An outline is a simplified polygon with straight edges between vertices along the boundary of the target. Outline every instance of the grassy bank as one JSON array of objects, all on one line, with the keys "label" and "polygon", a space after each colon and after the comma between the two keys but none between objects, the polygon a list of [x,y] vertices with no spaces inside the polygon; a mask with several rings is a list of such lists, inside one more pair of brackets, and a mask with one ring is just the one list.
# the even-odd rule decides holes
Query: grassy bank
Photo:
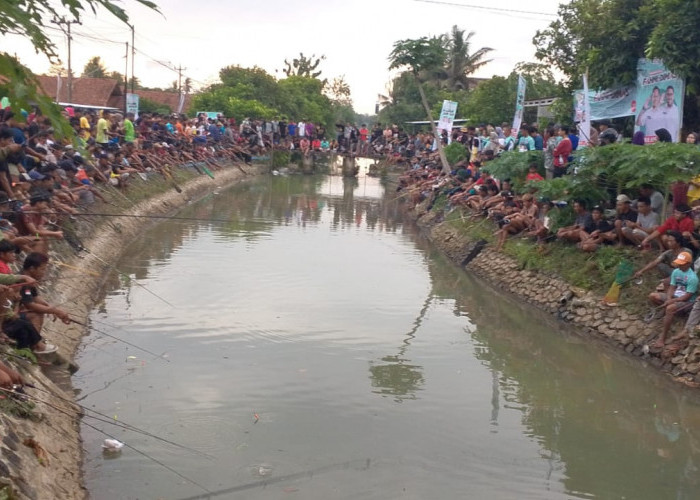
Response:
[{"label": "grassy bank", "polygon": [[[557,241],[552,241],[545,244],[537,244],[535,240],[521,235],[509,236],[503,249],[504,253],[514,258],[523,269],[559,276],[572,285],[595,293],[602,296],[606,293],[613,282],[619,265],[624,260],[629,261],[636,270],[642,267],[657,254],[643,254],[630,246],[619,248],[612,246],[604,246],[592,253],[583,252],[574,245]],[[496,243],[494,233],[498,228],[493,221],[480,217],[472,218],[470,212],[456,209],[445,215],[443,223],[448,224],[471,241],[485,240],[492,245]],[[640,285],[630,284],[623,287],[619,303],[631,312],[639,312],[648,309],[646,297],[655,287],[659,279],[655,271],[649,271],[644,277],[644,282]],[[438,198],[431,211],[444,209],[444,200]]]}]

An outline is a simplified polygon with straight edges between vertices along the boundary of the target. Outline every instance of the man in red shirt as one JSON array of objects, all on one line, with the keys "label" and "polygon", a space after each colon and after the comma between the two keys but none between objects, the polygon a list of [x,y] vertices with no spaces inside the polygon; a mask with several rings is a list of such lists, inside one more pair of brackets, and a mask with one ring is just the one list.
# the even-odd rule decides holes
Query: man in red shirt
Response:
[{"label": "man in red shirt", "polygon": [[568,127],[563,126],[559,129],[558,133],[561,138],[560,142],[556,146],[553,152],[554,158],[554,166],[553,177],[562,177],[566,172],[566,168],[568,164],[568,159],[572,152],[572,143],[568,136]]},{"label": "man in red shirt", "polygon": [[[691,216],[691,211],[690,207],[684,204],[679,204],[674,210],[672,216],[668,218],[665,222],[643,240],[641,244],[643,248],[647,248],[652,241],[665,235],[667,231],[671,230],[680,232],[688,240],[694,230],[694,222]],[[661,238],[662,245],[666,248],[665,241]]]},{"label": "man in red shirt", "polygon": [[367,140],[369,132],[366,126],[367,125],[363,123],[359,131],[359,150],[357,154],[362,155],[366,154],[367,150]]}]

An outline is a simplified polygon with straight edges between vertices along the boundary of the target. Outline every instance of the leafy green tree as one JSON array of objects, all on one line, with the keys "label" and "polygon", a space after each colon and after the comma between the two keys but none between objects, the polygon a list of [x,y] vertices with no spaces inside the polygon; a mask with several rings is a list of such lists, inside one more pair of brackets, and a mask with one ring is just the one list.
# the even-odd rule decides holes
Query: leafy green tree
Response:
[{"label": "leafy green tree", "polygon": [[[110,0],[63,0],[59,2],[51,0],[20,0],[0,2],[0,35],[19,34],[30,40],[37,52],[41,53],[52,63],[60,62],[56,45],[48,36],[46,24],[50,19],[60,19],[59,5],[69,12],[67,21],[79,22],[86,11],[97,12],[98,7],[102,7],[122,22],[127,23],[129,19],[127,13],[117,2]],[[11,82],[4,87],[13,106],[29,108],[31,103],[37,105],[42,113],[51,120],[57,136],[72,136],[72,129],[51,100],[39,92],[40,86],[34,74],[16,58],[0,50],[0,73]],[[135,0],[140,4],[157,11],[157,5],[149,0]]]},{"label": "leafy green tree", "polygon": [[445,155],[436,125],[433,119],[431,110],[419,74],[429,72],[443,63],[445,59],[445,48],[441,37],[423,37],[416,39],[408,39],[396,41],[389,56],[389,69],[397,69],[406,68],[412,74],[418,89],[424,109],[437,143],[443,171],[450,172],[450,167]]},{"label": "leafy green tree", "polygon": [[151,100],[146,98],[141,97],[139,100],[139,111],[142,113],[151,113],[168,114],[172,113],[172,109],[168,106]]},{"label": "leafy green tree", "polygon": [[516,89],[509,78],[499,76],[495,76],[490,79],[479,83],[475,89],[470,92],[466,103],[462,111],[462,116],[466,116],[471,124],[482,123],[491,123],[498,124],[511,121],[515,107]]},{"label": "leafy green tree", "polygon": [[475,33],[473,30],[465,37],[465,30],[461,30],[455,25],[447,39],[447,48],[445,66],[448,88],[455,91],[460,90],[468,90],[469,86],[468,77],[480,68],[493,60],[483,58],[494,49],[487,47],[483,47],[471,53],[471,40]]},{"label": "leafy green tree", "polygon": [[[108,75],[107,70],[104,64],[99,56],[95,56],[90,59],[85,65],[82,73],[82,77],[95,78],[104,78],[113,77],[112,75]],[[121,74],[117,72],[112,72],[118,74],[121,78]]]},{"label": "leafy green tree", "polygon": [[318,78],[322,72],[316,69],[320,66],[321,61],[325,59],[325,54],[318,57],[313,53],[309,58],[300,52],[298,58],[293,58],[291,63],[286,59],[284,60],[285,68],[282,70],[287,77],[295,76],[299,76],[313,78]]}]

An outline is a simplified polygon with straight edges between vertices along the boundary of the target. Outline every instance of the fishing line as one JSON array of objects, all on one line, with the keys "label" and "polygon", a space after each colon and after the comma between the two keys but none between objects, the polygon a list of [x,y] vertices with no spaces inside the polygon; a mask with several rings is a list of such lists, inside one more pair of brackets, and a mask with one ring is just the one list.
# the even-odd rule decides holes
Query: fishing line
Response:
[{"label": "fishing line", "polygon": [[[148,431],[141,429],[121,420],[118,421],[111,417],[98,411],[84,406],[78,403],[58,395],[48,390],[40,388],[32,384],[25,384],[25,386],[47,394],[65,402],[76,406],[85,411],[94,413],[105,419],[99,418],[92,415],[83,414],[82,416],[86,416],[97,420],[103,422],[135,432],[139,433],[185,450],[201,455],[210,459],[216,459],[211,455],[207,454],[193,448],[188,447],[151,433]],[[79,416],[80,412],[75,411]]]},{"label": "fishing line", "polygon": [[[142,451],[127,443],[122,443],[128,448],[151,460],[166,469],[200,488],[207,493],[211,494],[210,490],[169,466]],[[25,393],[17,393],[0,387],[0,391],[15,395],[25,396],[29,399],[42,403],[59,412],[69,417],[75,417],[65,410],[40,399]],[[112,439],[119,441],[119,439],[111,435],[105,431],[87,422],[82,421],[83,424],[104,435]]]},{"label": "fishing line", "polygon": [[75,319],[71,317],[69,318],[71,322],[77,324],[101,334],[135,348],[151,355],[156,358],[161,359],[169,363],[171,363],[169,359],[163,357],[164,353],[159,355],[151,351],[144,348],[138,346],[130,342],[110,334],[98,329],[93,326],[83,322]]}]

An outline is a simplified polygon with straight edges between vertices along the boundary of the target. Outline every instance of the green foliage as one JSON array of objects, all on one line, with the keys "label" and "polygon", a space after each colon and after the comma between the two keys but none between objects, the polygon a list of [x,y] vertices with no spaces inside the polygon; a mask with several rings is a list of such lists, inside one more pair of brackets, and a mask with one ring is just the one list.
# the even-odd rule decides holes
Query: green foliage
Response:
[{"label": "green foliage", "polygon": [[27,419],[37,422],[41,420],[41,416],[35,412],[35,404],[30,401],[24,401],[11,397],[5,397],[4,399],[0,399],[0,412],[20,418]]},{"label": "green foliage", "polygon": [[525,178],[528,172],[530,164],[536,164],[539,170],[544,164],[543,151],[529,151],[525,152],[511,151],[509,152],[503,152],[500,156],[489,162],[486,167],[490,173],[499,179],[510,179],[516,187],[522,186],[525,182]]},{"label": "green foliage", "polygon": [[[104,64],[99,56],[95,56],[90,59],[85,65],[82,73],[82,77],[95,78],[108,78],[107,70]],[[118,77],[117,79],[121,80],[121,75],[117,72]],[[108,76],[114,78],[114,73]]]},{"label": "green foliage", "polygon": [[458,162],[467,158],[467,151],[464,145],[458,142],[453,142],[443,149],[450,165],[453,166]]},{"label": "green foliage", "polygon": [[320,70],[316,71],[322,60],[326,59],[324,54],[317,58],[315,54],[312,54],[309,58],[300,52],[298,58],[294,58],[291,63],[285,59],[284,61],[285,67],[283,71],[287,77],[298,76],[309,78],[316,79],[323,73]]},{"label": "green foliage", "polygon": [[[141,113],[150,113],[169,114],[172,112],[171,108],[166,105],[162,104],[146,98],[139,98],[139,109]],[[200,109],[209,109],[207,108],[197,108]]]},{"label": "green foliage", "polygon": [[14,349],[14,354],[30,361],[34,364],[37,364],[38,361],[36,356],[32,350],[28,348],[25,348],[21,349]]},{"label": "green foliage", "polygon": [[483,58],[494,49],[487,47],[483,47],[471,53],[471,40],[475,33],[473,30],[465,37],[465,30],[459,29],[457,25],[454,25],[450,34],[444,38],[446,47],[446,57],[443,65],[444,69],[441,73],[444,77],[445,82],[451,91],[469,90],[469,76],[477,70],[493,60]]},{"label": "green foliage", "polygon": [[484,123],[494,123],[498,124],[512,121],[515,106],[516,88],[508,78],[499,76],[495,76],[490,79],[482,82],[470,93],[462,114],[473,124]]},{"label": "green foliage", "polygon": [[278,150],[276,149],[272,151],[272,167],[275,168],[285,167],[290,163],[291,155],[290,151],[284,150]]}]

